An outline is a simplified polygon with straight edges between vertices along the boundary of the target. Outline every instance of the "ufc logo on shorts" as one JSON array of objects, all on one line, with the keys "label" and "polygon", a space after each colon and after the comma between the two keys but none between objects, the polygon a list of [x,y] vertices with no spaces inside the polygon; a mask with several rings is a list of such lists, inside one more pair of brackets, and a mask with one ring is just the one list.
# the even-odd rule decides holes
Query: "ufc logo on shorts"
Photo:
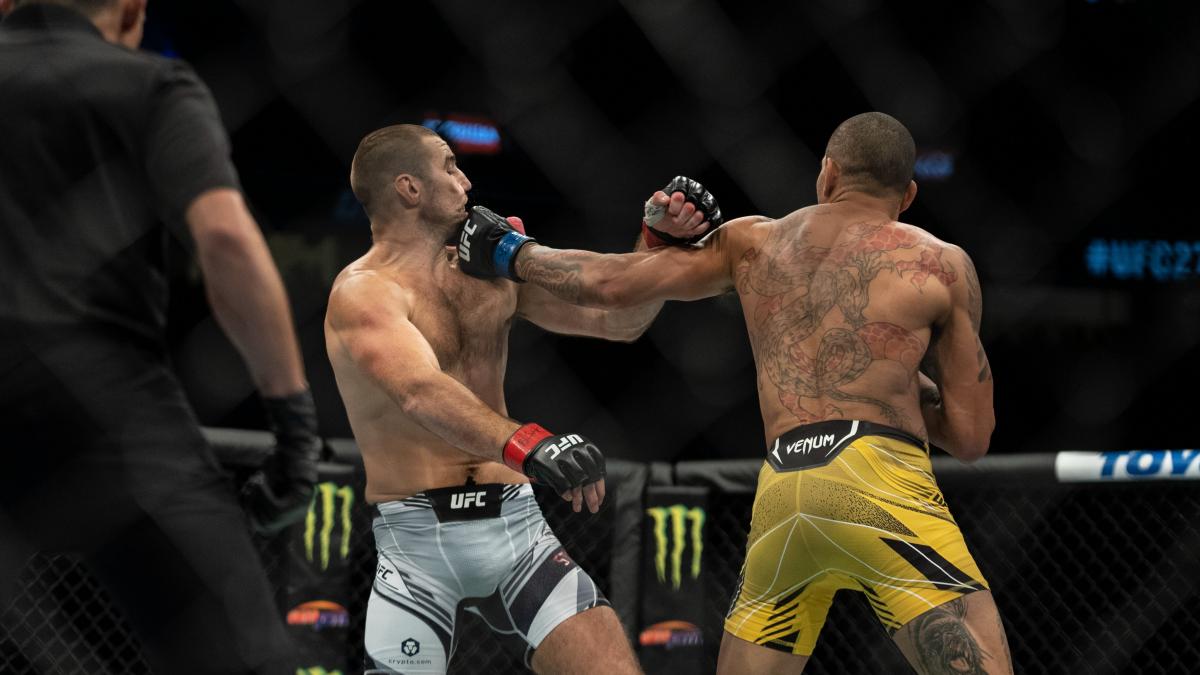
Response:
[{"label": "ufc logo on shorts", "polygon": [[468,221],[464,226],[460,236],[459,256],[465,261],[469,262],[471,260],[470,253],[470,242],[469,237],[474,234],[478,227]]},{"label": "ufc logo on shorts", "polygon": [[582,443],[582,439],[579,435],[571,434],[563,437],[555,444],[550,444],[546,446],[545,450],[549,455],[549,459],[556,459],[559,454],[564,450],[574,445]]},{"label": "ufc logo on shorts", "polygon": [[483,506],[486,493],[482,491],[473,493],[460,493],[451,495],[451,509],[457,509],[468,508],[474,506]]}]

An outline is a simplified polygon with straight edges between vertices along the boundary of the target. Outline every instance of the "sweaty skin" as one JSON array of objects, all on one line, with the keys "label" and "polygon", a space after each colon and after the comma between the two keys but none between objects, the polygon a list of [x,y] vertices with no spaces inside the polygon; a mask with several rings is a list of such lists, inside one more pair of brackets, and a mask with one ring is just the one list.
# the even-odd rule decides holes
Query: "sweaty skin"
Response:
[{"label": "sweaty skin", "polygon": [[[517,305],[517,285],[510,283],[476,279],[458,272],[455,249],[446,247],[432,265],[413,265],[391,247],[378,245],[343,271],[334,283],[335,295],[342,284],[361,276],[370,276],[406,298],[411,309],[411,322],[428,344],[443,372],[461,383],[497,414],[508,416],[503,394],[503,379],[507,361],[508,334]],[[480,483],[528,483],[528,478],[504,465],[457,448],[411,419],[388,393],[365,375],[335,336],[330,335],[328,351],[356,441],[360,447],[368,479],[366,495],[368,502],[398,500],[424,490],[465,484],[468,477]],[[364,303],[388,302],[390,298],[375,287],[362,289]],[[495,460],[499,460],[504,438],[494,448]]]},{"label": "sweaty skin", "polygon": [[[985,451],[993,423],[991,374],[978,334],[982,306],[977,275],[965,252],[913,226],[898,221],[875,201],[850,199],[803,208],[777,220],[760,217],[739,218],[719,229],[699,247],[663,249],[615,256],[529,245],[517,259],[518,274],[569,301],[600,307],[616,307],[658,299],[692,300],[737,290],[756,363],[760,406],[768,441],[799,425],[830,419],[856,419],[882,423],[933,441],[963,459],[975,459]],[[940,390],[941,399],[922,409],[922,367]]]},{"label": "sweaty skin", "polygon": [[[326,347],[367,474],[366,499],[373,503],[402,499],[428,489],[462,485],[470,478],[479,483],[527,483],[529,479],[501,463],[503,446],[521,424],[509,418],[502,389],[513,317],[521,317],[553,332],[631,342],[643,333],[661,308],[661,301],[650,301],[622,309],[595,309],[571,305],[538,286],[499,279],[477,279],[460,272],[455,249],[444,244],[466,217],[465,205],[470,184],[445,141],[432,136],[425,140],[431,163],[424,176],[399,175],[394,184],[408,205],[372,222],[373,246],[363,257],[348,266],[334,281],[325,323]],[[602,481],[563,494],[579,511],[584,501],[595,512],[604,497]],[[691,206],[661,223],[670,233],[683,235],[700,224],[701,216]]]},{"label": "sweaty skin", "polygon": [[917,397],[917,370],[931,338],[933,321],[950,310],[950,287],[959,277],[963,262],[929,234],[905,224],[871,219],[829,205],[803,209],[779,220],[756,224],[746,245],[733,252],[735,282],[758,364],[758,381],[767,436],[776,437],[792,427],[828,419],[858,419],[881,422],[927,439]]},{"label": "sweaty skin", "polygon": [[[837,185],[839,166],[826,156],[818,183],[818,203],[776,220],[754,216],[730,221],[698,245],[615,256],[526,245],[516,260],[517,273],[568,301],[599,307],[620,307],[655,300],[694,300],[737,290],[754,355],[766,442],[798,426],[829,419],[858,419],[895,427],[936,444],[964,462],[978,459],[986,452],[994,426],[992,374],[979,336],[982,302],[978,277],[966,252],[897,219],[916,194],[915,182],[901,195],[880,196]],[[1013,673],[1003,628],[990,591],[977,591],[924,613],[898,630],[892,638],[921,675],[946,672]],[[721,673],[801,672],[809,658],[769,648],[724,633],[717,671]],[[666,206],[665,195],[653,197]]]}]

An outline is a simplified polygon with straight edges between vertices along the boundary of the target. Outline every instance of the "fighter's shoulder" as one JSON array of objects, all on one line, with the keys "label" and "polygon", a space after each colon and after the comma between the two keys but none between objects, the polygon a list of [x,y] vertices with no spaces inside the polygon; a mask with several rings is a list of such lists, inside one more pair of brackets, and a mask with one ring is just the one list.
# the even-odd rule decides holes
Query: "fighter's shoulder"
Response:
[{"label": "fighter's shoulder", "polygon": [[956,254],[965,254],[965,251],[959,246],[950,242],[944,241],[928,231],[918,226],[899,221],[893,221],[891,224],[892,227],[906,234],[910,237],[919,245],[943,251],[952,252]]},{"label": "fighter's shoulder", "polygon": [[961,269],[965,274],[955,274],[955,279],[966,281],[975,275],[975,271],[973,262],[965,249],[959,245],[945,241],[920,227],[897,221],[892,225],[909,233],[916,240],[918,244],[926,249],[932,249],[932,252],[945,262],[949,262],[952,267]]},{"label": "fighter's shoulder", "polygon": [[776,220],[762,215],[749,215],[730,220],[714,231],[713,240],[727,247],[736,249],[751,246],[758,240],[766,237],[770,227]]},{"label": "fighter's shoulder", "polygon": [[333,320],[352,320],[365,314],[376,314],[399,310],[405,311],[412,305],[413,290],[407,286],[402,278],[383,270],[365,265],[359,261],[348,266],[340,272],[333,282],[328,303],[328,316]]}]

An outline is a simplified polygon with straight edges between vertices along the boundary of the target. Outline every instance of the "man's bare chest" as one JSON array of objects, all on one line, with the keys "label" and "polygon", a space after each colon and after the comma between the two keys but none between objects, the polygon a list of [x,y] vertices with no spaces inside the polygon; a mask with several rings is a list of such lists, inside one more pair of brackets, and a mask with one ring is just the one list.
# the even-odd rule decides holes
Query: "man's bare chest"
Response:
[{"label": "man's bare chest", "polygon": [[516,310],[517,296],[516,289],[509,283],[477,280],[457,273],[438,283],[423,285],[413,309],[412,321],[433,349],[443,370],[452,371],[477,368],[490,362],[502,360],[506,356],[508,333]]}]

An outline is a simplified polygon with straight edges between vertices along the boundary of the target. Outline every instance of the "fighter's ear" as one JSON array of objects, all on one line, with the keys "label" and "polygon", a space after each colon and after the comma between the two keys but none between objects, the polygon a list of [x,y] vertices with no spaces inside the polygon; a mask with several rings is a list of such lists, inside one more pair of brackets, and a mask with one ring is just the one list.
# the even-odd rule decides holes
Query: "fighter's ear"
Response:
[{"label": "fighter's ear", "polygon": [[902,198],[902,201],[900,207],[900,214],[907,210],[914,200],[918,189],[915,180],[909,183]]},{"label": "fighter's ear", "polygon": [[405,173],[397,175],[393,182],[393,187],[402,204],[410,208],[418,205],[420,201],[422,186],[421,181],[416,177],[411,174]]},{"label": "fighter's ear", "polygon": [[122,34],[127,33],[138,28],[144,19],[147,0],[127,0],[121,3],[120,18],[120,30]]},{"label": "fighter's ear", "polygon": [[841,171],[840,167],[834,159],[826,155],[823,159],[823,173],[825,177],[822,189],[822,201],[827,201],[834,193],[840,180]]}]

